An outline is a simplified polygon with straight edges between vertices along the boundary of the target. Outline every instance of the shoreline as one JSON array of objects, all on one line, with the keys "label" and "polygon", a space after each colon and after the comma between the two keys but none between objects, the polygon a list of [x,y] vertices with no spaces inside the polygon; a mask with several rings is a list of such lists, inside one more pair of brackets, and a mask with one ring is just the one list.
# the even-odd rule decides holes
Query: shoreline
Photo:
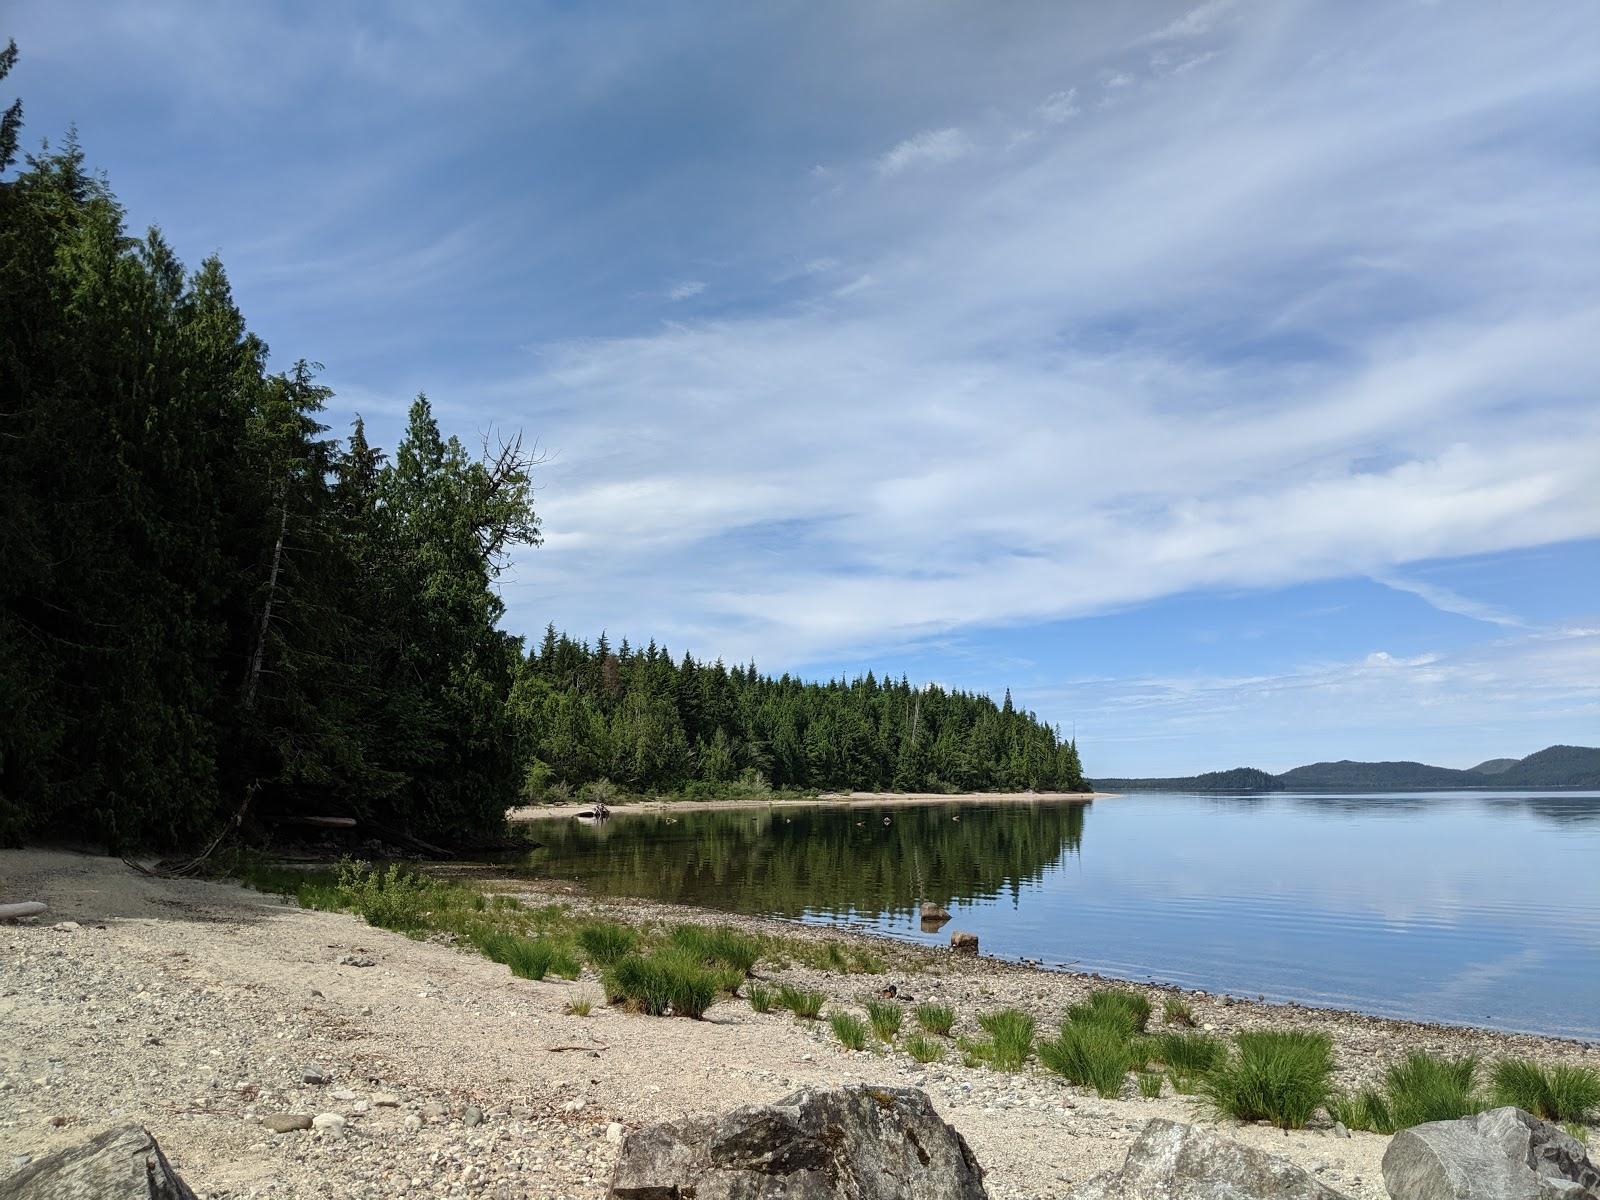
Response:
[{"label": "shoreline", "polygon": [[[724,800],[688,800],[654,799],[627,800],[608,806],[613,815],[721,810],[776,809],[861,806],[870,807],[931,806],[951,804],[995,803],[1082,803],[1118,797],[1123,793],[1108,792],[936,793],[876,793],[855,791],[846,793],[822,793],[815,797],[766,799],[753,797]],[[514,824],[579,816],[593,807],[592,803],[573,801],[562,804],[517,806],[507,810],[506,819]]]},{"label": "shoreline", "polygon": [[[1128,1080],[1119,1099],[1102,1099],[1030,1063],[1019,1074],[965,1066],[953,1044],[940,1063],[917,1064],[899,1047],[847,1052],[822,1023],[754,1012],[744,998],[719,1000],[700,1021],[637,1015],[602,1005],[592,968],[576,980],[522,980],[442,934],[414,939],[225,882],[142,877],[115,859],[33,849],[0,852],[7,893],[47,901],[50,911],[29,923],[0,926],[0,1023],[14,1034],[0,1043],[0,1172],[125,1120],[145,1123],[198,1194],[230,1197],[481,1195],[512,1200],[602,1199],[621,1134],[656,1122],[772,1101],[798,1088],[860,1083],[921,1088],[975,1150],[995,1200],[1067,1200],[1090,1175],[1116,1166],[1149,1118],[1214,1126],[1224,1136],[1290,1159],[1356,1200],[1386,1200],[1378,1165],[1389,1138],[1359,1131],[1340,1138],[1325,1121],[1291,1132],[1209,1118],[1190,1096],[1141,1097]],[[1367,1086],[1412,1049],[1600,1066],[1600,1050],[1557,1039],[1219,997],[937,950],[867,933],[632,899],[598,898],[569,883],[507,879],[491,865],[462,865],[483,890],[634,923],[729,925],[799,939],[867,947],[884,960],[884,973],[844,974],[789,961],[760,963],[761,981],[824,991],[831,1011],[852,1010],[893,984],[900,1002],[937,1001],[957,1010],[957,1034],[977,1034],[976,1016],[1007,1006],[1033,1013],[1047,1036],[1068,1005],[1113,982],[1154,999],[1159,1031],[1162,998],[1183,995],[1198,1025],[1222,1038],[1265,1026],[1317,1029],[1332,1037],[1339,1089]],[[259,1123],[268,1114],[342,1114],[348,1134],[271,1133]],[[569,1008],[574,999],[594,1001],[587,1017]],[[313,1065],[329,1082],[304,1082]]]}]

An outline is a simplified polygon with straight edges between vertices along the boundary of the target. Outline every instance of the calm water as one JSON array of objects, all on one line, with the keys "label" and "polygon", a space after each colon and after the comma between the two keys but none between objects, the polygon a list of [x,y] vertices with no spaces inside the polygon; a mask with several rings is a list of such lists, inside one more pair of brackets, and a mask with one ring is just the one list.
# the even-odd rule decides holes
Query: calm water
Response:
[{"label": "calm water", "polygon": [[[695,812],[623,815],[596,829],[579,822],[551,823],[525,867],[530,873],[578,881],[599,893],[637,895],[752,914],[862,927],[920,943],[945,944],[950,928],[978,932],[985,953],[1203,989],[1399,1016],[1600,1038],[1600,793],[1471,793],[1228,796],[1148,793],[1084,804],[1051,802]],[[922,930],[916,913],[919,897],[942,902],[955,917],[940,933]]]}]

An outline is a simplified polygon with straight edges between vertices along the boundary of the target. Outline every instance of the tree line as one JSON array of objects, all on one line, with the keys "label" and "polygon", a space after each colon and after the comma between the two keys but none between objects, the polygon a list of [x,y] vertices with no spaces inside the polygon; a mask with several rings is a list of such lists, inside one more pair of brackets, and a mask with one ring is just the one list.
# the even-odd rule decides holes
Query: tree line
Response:
[{"label": "tree line", "polygon": [[[231,825],[330,813],[444,842],[490,834],[520,794],[605,779],[658,790],[756,773],[782,786],[1064,786],[1077,757],[1034,719],[972,697],[863,682],[818,687],[641,652],[549,639],[530,656],[506,629],[495,581],[513,549],[541,541],[530,489],[535,460],[516,438],[469,447],[444,432],[420,395],[392,455],[369,443],[360,419],[341,440],[321,420],[331,393],[306,360],[274,372],[265,343],[248,329],[216,257],[188,272],[156,228],[135,238],[106,179],[90,172],[75,138],[17,161],[22,106],[0,115],[0,712],[0,843],[53,833],[120,844],[192,845]],[[0,56],[0,79],[17,59],[14,42]]]}]

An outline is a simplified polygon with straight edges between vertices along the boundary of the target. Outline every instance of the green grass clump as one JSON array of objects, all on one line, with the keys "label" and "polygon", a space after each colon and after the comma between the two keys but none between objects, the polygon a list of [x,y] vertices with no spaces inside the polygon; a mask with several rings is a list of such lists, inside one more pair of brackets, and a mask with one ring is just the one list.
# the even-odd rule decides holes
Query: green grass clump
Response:
[{"label": "green grass clump", "polygon": [[1587,1146],[1589,1141],[1589,1131],[1587,1127],[1581,1124],[1571,1121],[1562,1123],[1565,1132],[1583,1145]]},{"label": "green grass clump", "polygon": [[1495,1106],[1515,1105],[1547,1121],[1585,1123],[1600,1106],[1600,1072],[1593,1068],[1564,1065],[1547,1068],[1528,1060],[1504,1059],[1494,1065],[1491,1075],[1491,1094]]},{"label": "green grass clump", "polygon": [[829,1024],[838,1040],[848,1049],[860,1051],[866,1049],[868,1034],[868,1025],[859,1018],[846,1012],[836,1012],[829,1017]]},{"label": "green grass clump", "polygon": [[1380,1090],[1364,1089],[1353,1095],[1331,1095],[1325,1106],[1330,1119],[1344,1124],[1348,1129],[1361,1130],[1391,1135],[1396,1129],[1386,1096]]},{"label": "green grass clump", "polygon": [[577,932],[576,939],[579,946],[595,966],[602,968],[609,967],[634,950],[638,942],[638,934],[633,928],[617,922],[597,921],[583,925]]},{"label": "green grass clump", "polygon": [[914,1011],[918,1023],[925,1032],[939,1036],[949,1036],[955,1020],[955,1011],[951,1006],[930,1002],[925,1002],[917,1005]]},{"label": "green grass clump", "polygon": [[1092,1088],[1103,1098],[1117,1098],[1120,1094],[1124,1080],[1131,1066],[1128,1039],[1119,1026],[1093,1021],[1086,1022],[1070,1020],[1063,1024],[1057,1039],[1040,1042],[1038,1050],[1039,1058],[1045,1066],[1075,1084]]},{"label": "green grass clump", "polygon": [[1074,1023],[1098,1023],[1119,1029],[1126,1038],[1145,1031],[1151,1012],[1151,1004],[1142,994],[1122,989],[1108,989],[1092,992],[1086,1002],[1070,1006],[1067,1011],[1067,1019]]},{"label": "green grass clump", "polygon": [[1196,1024],[1192,1008],[1188,1003],[1176,998],[1167,998],[1163,1006],[1163,1017],[1166,1024],[1187,1027],[1192,1027]]},{"label": "green grass clump", "polygon": [[942,1043],[921,1033],[908,1035],[903,1042],[903,1049],[918,1063],[926,1064],[942,1060],[944,1053],[944,1047]]},{"label": "green grass clump", "polygon": [[717,974],[691,957],[668,950],[656,952],[647,957],[636,954],[625,955],[603,974],[603,982],[609,1002],[626,1004],[650,1015],[664,1015],[669,1011],[674,1015],[699,1019],[713,1003],[718,993]]},{"label": "green grass clump", "polygon": [[508,966],[515,976],[540,981],[552,972],[570,978],[575,978],[579,972],[579,965],[569,952],[552,940],[524,938],[501,930],[488,930],[479,933],[474,940],[481,952],[492,961]]},{"label": "green grass clump", "polygon": [[1332,1097],[1331,1081],[1332,1065],[1331,1041],[1326,1034],[1297,1030],[1264,1030],[1241,1033],[1235,1038],[1237,1050],[1200,1081],[1199,1093],[1217,1115],[1243,1121],[1266,1120],[1283,1129],[1301,1129]]},{"label": "green grass clump", "polygon": [[566,1007],[567,1014],[582,1017],[588,1017],[592,1010],[592,1001],[586,997],[581,997],[569,1001]]},{"label": "green grass clump", "polygon": [[1155,1038],[1155,1054],[1174,1074],[1195,1077],[1208,1073],[1224,1060],[1227,1052],[1221,1040],[1207,1033],[1166,1031]]},{"label": "green grass clump", "polygon": [[1475,1089],[1478,1061],[1474,1054],[1453,1059],[1438,1058],[1416,1050],[1401,1063],[1390,1067],[1385,1076],[1386,1107],[1396,1130],[1428,1122],[1460,1119],[1482,1111],[1484,1106]]},{"label": "green grass clump", "polygon": [[746,994],[752,1009],[757,1013],[769,1013],[774,1005],[774,998],[772,992],[767,988],[759,984],[751,984],[748,988]]},{"label": "green grass clump", "polygon": [[684,924],[674,927],[670,936],[673,945],[708,963],[722,964],[748,975],[761,956],[762,946],[758,938],[730,927]]},{"label": "green grass clump", "polygon": [[876,1037],[885,1042],[891,1042],[899,1032],[903,1019],[903,1011],[899,1005],[891,1001],[874,999],[864,1002],[872,1029]]},{"label": "green grass clump", "polygon": [[989,1062],[996,1070],[1019,1071],[1033,1052],[1036,1026],[1033,1016],[1016,1009],[1004,1009],[979,1016],[979,1024],[990,1036]]},{"label": "green grass clump", "polygon": [[1136,1076],[1139,1091],[1142,1096],[1149,1099],[1159,1098],[1162,1092],[1164,1076],[1159,1072],[1140,1071]]},{"label": "green grass clump", "polygon": [[786,984],[780,986],[777,995],[778,1004],[800,1018],[807,1020],[817,1020],[827,997],[822,992],[799,989]]}]

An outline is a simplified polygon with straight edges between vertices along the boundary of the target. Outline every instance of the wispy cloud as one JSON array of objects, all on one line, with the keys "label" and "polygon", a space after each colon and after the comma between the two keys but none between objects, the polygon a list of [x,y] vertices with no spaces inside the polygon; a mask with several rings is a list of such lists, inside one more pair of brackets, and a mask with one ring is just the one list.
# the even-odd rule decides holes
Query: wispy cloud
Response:
[{"label": "wispy cloud", "polygon": [[705,282],[698,280],[686,280],[671,287],[668,293],[668,298],[674,302],[680,302],[697,296],[704,292],[707,286]]},{"label": "wispy cloud", "polygon": [[1374,575],[1375,580],[1395,590],[1414,595],[1438,610],[1509,628],[1523,628],[1526,623],[1519,618],[1497,607],[1474,600],[1450,589],[1423,581],[1392,574]]},{"label": "wispy cloud", "polygon": [[879,158],[876,168],[881,175],[894,176],[914,168],[944,165],[964,157],[972,152],[973,144],[959,128],[952,127],[921,132],[899,143]]}]

